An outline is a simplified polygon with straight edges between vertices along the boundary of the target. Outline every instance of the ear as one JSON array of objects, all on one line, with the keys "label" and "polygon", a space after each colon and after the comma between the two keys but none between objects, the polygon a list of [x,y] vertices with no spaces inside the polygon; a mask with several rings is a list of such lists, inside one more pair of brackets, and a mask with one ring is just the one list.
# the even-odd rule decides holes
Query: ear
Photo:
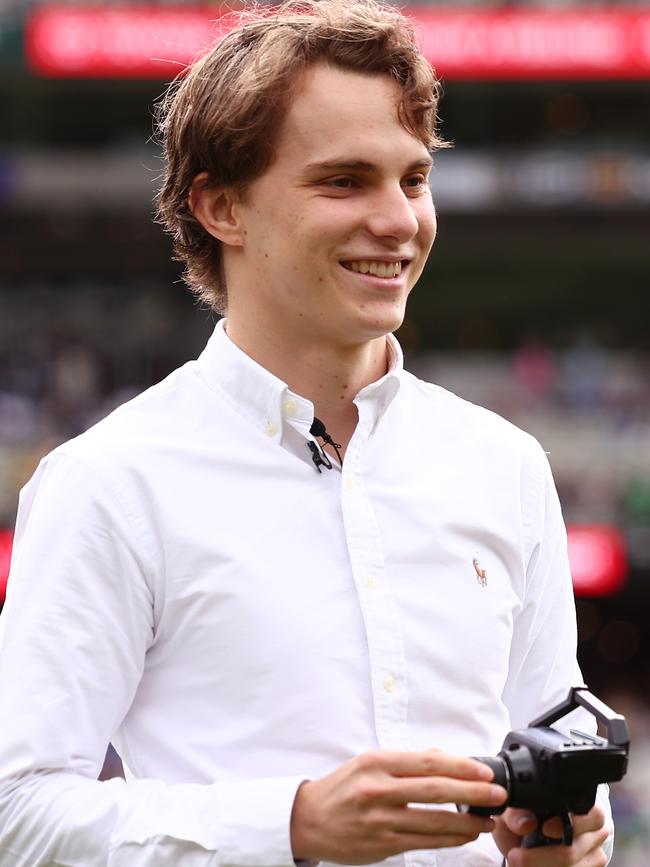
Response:
[{"label": "ear", "polygon": [[195,177],[191,186],[188,199],[190,209],[197,220],[209,234],[228,246],[242,246],[244,234],[240,221],[238,209],[239,199],[234,190],[229,187],[208,186],[208,174],[204,172]]}]

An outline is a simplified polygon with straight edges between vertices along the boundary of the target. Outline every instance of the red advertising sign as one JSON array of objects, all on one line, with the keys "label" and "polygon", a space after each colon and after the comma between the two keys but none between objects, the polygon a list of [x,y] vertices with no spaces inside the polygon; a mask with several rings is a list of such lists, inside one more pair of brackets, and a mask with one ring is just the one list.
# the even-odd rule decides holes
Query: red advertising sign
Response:
[{"label": "red advertising sign", "polygon": [[111,7],[72,7],[42,6],[36,8],[27,20],[26,33],[26,53],[28,64],[33,71],[45,76],[78,77],[143,77],[171,79],[194,58],[209,49],[222,32],[214,21],[215,11],[187,8],[182,9]]},{"label": "red advertising sign", "polygon": [[491,79],[575,79],[644,78],[650,76],[650,12],[614,10],[573,9],[560,11],[541,10],[420,12],[418,16],[423,24],[422,33],[424,53],[445,78]]},{"label": "red advertising sign", "polygon": [[628,567],[625,544],[621,534],[615,527],[608,525],[573,525],[568,527],[568,549],[575,593],[579,596],[610,596],[622,590],[627,582]]},{"label": "red advertising sign", "polygon": [[5,601],[7,581],[9,574],[13,537],[13,531],[6,529],[0,530],[0,607]]},{"label": "red advertising sign", "polygon": [[[410,13],[417,23],[424,52],[443,79],[650,79],[650,11],[635,8],[619,9],[587,8],[555,11],[550,9],[474,10],[416,9]],[[30,68],[39,75],[70,77],[143,77],[171,79],[190,61],[206,51],[230,27],[231,17],[218,18],[217,9],[202,8],[37,6],[29,15],[26,30],[26,55]]]}]

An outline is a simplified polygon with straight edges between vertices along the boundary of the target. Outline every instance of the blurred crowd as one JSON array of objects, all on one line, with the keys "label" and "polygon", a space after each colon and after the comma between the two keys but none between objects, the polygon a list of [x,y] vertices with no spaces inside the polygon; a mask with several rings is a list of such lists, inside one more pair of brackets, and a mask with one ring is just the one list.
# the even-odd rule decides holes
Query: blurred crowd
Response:
[{"label": "blurred crowd", "polygon": [[616,830],[614,855],[609,867],[647,867],[650,848],[650,801],[648,797],[648,784],[650,780],[650,705],[639,698],[635,692],[614,690],[604,698],[618,712],[626,716],[631,736],[631,745],[628,772],[623,781],[612,785],[610,794]]},{"label": "blurred crowd", "polygon": [[159,289],[100,286],[95,283],[61,287],[38,286],[2,292],[0,299],[0,528],[13,525],[19,489],[32,474],[41,457],[62,442],[82,432],[116,407],[199,352],[212,327],[212,318],[207,315],[180,315],[160,297]]}]

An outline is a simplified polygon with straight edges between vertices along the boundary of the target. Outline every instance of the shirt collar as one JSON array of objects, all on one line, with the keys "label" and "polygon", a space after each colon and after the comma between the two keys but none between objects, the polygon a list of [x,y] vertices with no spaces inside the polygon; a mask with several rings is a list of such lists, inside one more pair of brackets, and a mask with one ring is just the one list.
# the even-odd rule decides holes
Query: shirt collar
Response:
[{"label": "shirt collar", "polygon": [[354,402],[359,411],[360,419],[367,419],[368,428],[371,432],[383,416],[398,393],[403,372],[403,353],[399,343],[393,334],[389,333],[387,337],[388,367],[387,373],[382,377],[364,388],[355,397]]},{"label": "shirt collar", "polygon": [[[220,319],[204,350],[199,357],[198,364],[203,376],[210,386],[225,396],[233,408],[270,438],[280,440],[284,425],[289,424],[307,437],[314,417],[314,407],[311,401],[291,391],[287,384],[263,367],[239,348],[228,336],[225,329],[226,319]],[[354,399],[361,416],[368,420],[370,430],[378,422],[398,392],[403,369],[403,354],[397,339],[391,334],[387,334],[389,369],[383,377],[363,388]]]}]

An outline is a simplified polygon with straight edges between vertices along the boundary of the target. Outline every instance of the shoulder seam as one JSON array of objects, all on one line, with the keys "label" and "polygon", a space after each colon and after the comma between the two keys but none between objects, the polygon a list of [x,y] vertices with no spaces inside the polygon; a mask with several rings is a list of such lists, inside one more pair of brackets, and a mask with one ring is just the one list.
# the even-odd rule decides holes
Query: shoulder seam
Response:
[{"label": "shoulder seam", "polygon": [[[115,503],[128,517],[129,529],[141,526],[143,534],[147,537],[146,542],[149,551],[148,560],[153,563],[161,559],[156,553],[156,548],[147,532],[143,521],[123,499],[119,494],[105,472],[100,468],[65,450],[67,444],[63,444],[43,459],[47,461],[54,459],[64,459],[74,462],[83,467],[90,473],[100,478],[104,488]],[[147,567],[146,561],[140,556],[140,538],[130,538],[130,545],[137,555],[145,571],[151,590],[155,589],[156,582],[155,577],[151,569]]]}]

